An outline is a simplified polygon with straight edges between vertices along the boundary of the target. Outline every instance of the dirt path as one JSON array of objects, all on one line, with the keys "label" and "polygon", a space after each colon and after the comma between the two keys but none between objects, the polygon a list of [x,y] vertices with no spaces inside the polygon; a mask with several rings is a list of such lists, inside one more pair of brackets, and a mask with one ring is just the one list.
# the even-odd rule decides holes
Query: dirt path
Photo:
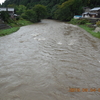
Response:
[{"label": "dirt path", "polygon": [[76,26],[62,22],[58,22],[53,20],[42,20],[42,22],[40,23],[35,24],[27,26],[21,27],[19,31],[14,33],[13,34],[2,37],[0,37],[0,100],[100,100],[100,39],[95,38],[93,37],[88,33],[82,29]]}]

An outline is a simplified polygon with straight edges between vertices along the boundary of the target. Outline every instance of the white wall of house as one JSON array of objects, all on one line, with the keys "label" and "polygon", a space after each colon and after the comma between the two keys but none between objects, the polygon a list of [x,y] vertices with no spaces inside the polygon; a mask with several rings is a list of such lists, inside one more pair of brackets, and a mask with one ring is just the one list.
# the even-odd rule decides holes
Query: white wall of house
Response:
[{"label": "white wall of house", "polygon": [[0,11],[10,11],[14,12],[14,8],[0,8]]},{"label": "white wall of house", "polygon": [[0,11],[6,11],[6,8],[0,8]]}]

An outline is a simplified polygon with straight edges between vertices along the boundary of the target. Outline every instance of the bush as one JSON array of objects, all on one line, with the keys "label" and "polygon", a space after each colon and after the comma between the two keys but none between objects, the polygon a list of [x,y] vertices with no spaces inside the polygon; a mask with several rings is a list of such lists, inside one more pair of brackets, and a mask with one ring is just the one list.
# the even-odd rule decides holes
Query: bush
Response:
[{"label": "bush", "polygon": [[92,24],[90,23],[86,23],[87,26]]},{"label": "bush", "polygon": [[70,23],[73,24],[77,24],[81,25],[86,24],[88,25],[92,24],[88,22],[91,22],[87,19],[73,19],[75,18],[71,19]]},{"label": "bush", "polygon": [[6,22],[8,23],[10,20],[10,16],[8,12],[7,11],[3,11],[1,12],[0,13],[0,18]]},{"label": "bush", "polygon": [[18,16],[17,15],[16,20],[19,20],[20,18],[20,16]]},{"label": "bush", "polygon": [[97,20],[96,25],[100,27],[100,21],[98,21]]},{"label": "bush", "polygon": [[77,19],[73,19],[75,18],[71,19],[70,23],[73,24],[78,24],[79,22],[79,20]]},{"label": "bush", "polygon": [[79,23],[77,24],[81,24],[79,25],[84,24],[91,22],[87,19],[79,19]]}]

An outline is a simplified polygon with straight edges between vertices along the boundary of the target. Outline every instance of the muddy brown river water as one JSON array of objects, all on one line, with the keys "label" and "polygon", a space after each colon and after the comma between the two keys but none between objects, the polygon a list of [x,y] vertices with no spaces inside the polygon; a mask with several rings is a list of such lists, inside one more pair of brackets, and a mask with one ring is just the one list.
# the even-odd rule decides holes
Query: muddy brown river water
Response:
[{"label": "muddy brown river water", "polygon": [[20,30],[12,34],[2,37],[0,37],[0,100],[100,100],[100,39],[95,38],[85,31],[77,26],[69,24],[63,22],[59,22],[54,20],[49,20],[45,19],[40,23],[35,24],[26,26],[20,28]]}]

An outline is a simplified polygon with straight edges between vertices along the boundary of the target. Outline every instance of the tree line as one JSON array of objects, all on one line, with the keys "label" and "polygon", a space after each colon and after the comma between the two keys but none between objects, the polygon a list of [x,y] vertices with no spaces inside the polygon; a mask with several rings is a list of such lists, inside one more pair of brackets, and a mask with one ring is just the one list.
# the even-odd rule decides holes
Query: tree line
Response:
[{"label": "tree line", "polygon": [[15,13],[16,13],[22,17],[33,22],[37,22],[41,20],[43,18],[48,18],[60,20],[64,21],[68,21],[72,19],[74,15],[78,15],[82,14],[83,10],[83,7],[91,7],[89,8],[98,7],[100,6],[100,0],[5,0],[5,2],[1,5],[0,6],[5,7],[14,7],[15,9]]}]

